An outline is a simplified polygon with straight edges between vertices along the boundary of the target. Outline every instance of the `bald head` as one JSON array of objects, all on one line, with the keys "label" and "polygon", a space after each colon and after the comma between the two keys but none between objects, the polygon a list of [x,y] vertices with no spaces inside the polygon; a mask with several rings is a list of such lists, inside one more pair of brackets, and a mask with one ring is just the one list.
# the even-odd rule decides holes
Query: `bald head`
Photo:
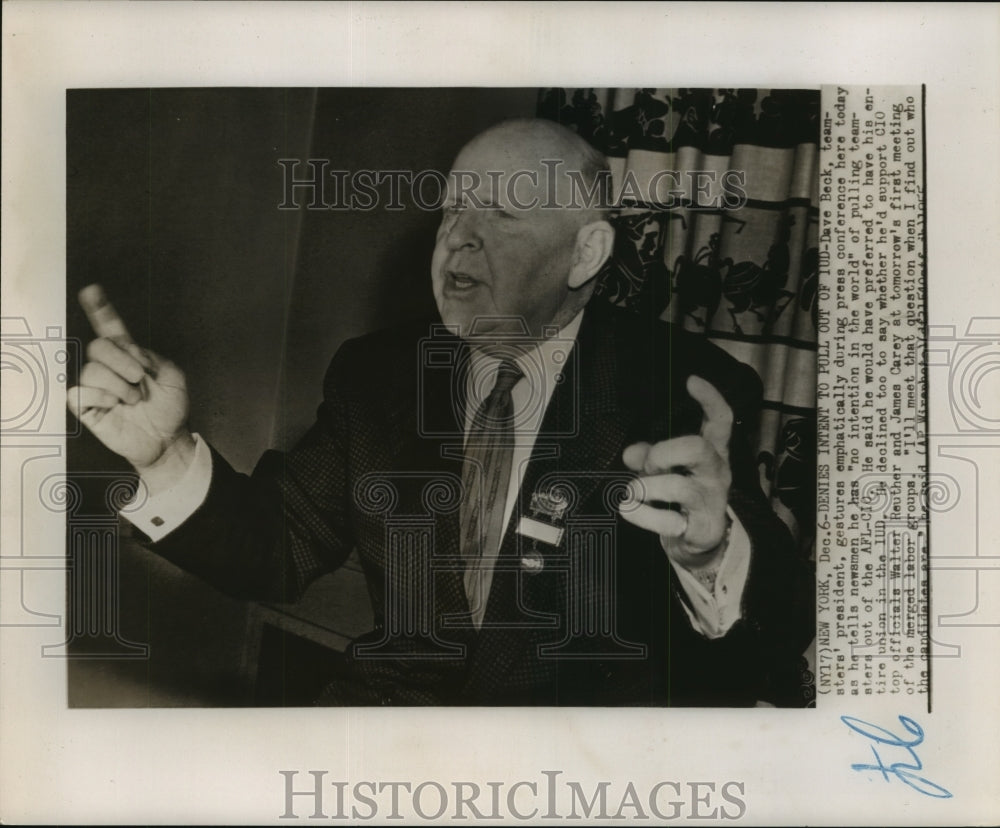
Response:
[{"label": "bald head", "polygon": [[471,139],[460,152],[453,166],[454,172],[482,170],[484,160],[495,178],[491,194],[497,202],[505,199],[514,206],[532,205],[535,199],[545,208],[565,207],[573,214],[573,218],[584,223],[609,217],[611,199],[609,166],[604,155],[572,130],[547,119],[510,119],[489,128]]}]

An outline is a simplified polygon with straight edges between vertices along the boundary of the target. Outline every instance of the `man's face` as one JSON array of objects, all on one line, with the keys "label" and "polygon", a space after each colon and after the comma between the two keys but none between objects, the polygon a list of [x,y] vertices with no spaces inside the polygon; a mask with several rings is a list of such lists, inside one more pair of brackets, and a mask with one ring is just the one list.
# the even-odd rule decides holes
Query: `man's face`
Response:
[{"label": "man's face", "polygon": [[[522,318],[530,335],[541,336],[542,327],[554,322],[569,292],[567,282],[582,216],[567,208],[545,208],[547,187],[555,186],[556,174],[545,169],[539,160],[545,152],[540,148],[488,137],[474,140],[457,157],[449,182],[432,262],[433,291],[443,322],[459,328],[459,335],[469,337],[475,323],[477,334],[489,331],[517,332],[510,320]],[[484,317],[506,317],[506,322],[489,321]]]}]

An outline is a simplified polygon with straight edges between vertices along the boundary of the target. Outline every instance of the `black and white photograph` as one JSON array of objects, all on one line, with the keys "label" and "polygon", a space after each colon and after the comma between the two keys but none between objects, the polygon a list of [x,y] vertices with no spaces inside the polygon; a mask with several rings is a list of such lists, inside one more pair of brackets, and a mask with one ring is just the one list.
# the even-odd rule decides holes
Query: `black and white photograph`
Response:
[{"label": "black and white photograph", "polygon": [[705,88],[553,89],[98,89],[67,92],[67,313],[69,333],[89,344],[68,403],[85,428],[68,446],[69,483],[82,496],[78,514],[110,504],[106,491],[135,475],[137,494],[121,505],[117,566],[101,565],[98,547],[74,545],[69,614],[81,621],[69,651],[118,654],[116,660],[73,659],[69,668],[70,705],[514,705],[807,706],[814,697],[811,648],[815,633],[814,539],[819,90]]},{"label": "black and white photograph", "polygon": [[0,822],[14,824],[394,824],[735,823],[751,825],[995,825],[1000,794],[996,651],[1000,626],[996,469],[1000,453],[1000,313],[996,293],[1000,25],[995,4],[143,2],[6,0],[2,24],[2,311],[0,343]]}]

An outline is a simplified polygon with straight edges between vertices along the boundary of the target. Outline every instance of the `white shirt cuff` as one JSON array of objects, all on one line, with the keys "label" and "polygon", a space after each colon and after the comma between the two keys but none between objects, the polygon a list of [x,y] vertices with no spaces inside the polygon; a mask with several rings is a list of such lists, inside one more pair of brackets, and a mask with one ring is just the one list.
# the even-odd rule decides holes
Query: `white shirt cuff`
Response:
[{"label": "white shirt cuff", "polygon": [[131,502],[122,508],[121,515],[155,542],[160,540],[187,520],[204,502],[210,486],[212,474],[212,463],[211,452],[206,442],[194,433],[195,449],[193,459],[180,482],[154,496],[149,496],[144,485],[140,482],[136,495]]},{"label": "white shirt cuff", "polygon": [[724,553],[712,593],[688,570],[671,560],[679,581],[690,601],[690,606],[682,602],[694,629],[709,638],[723,637],[741,616],[742,598],[748,575],[751,549],[750,539],[745,529],[731,509],[726,509],[732,521],[728,545]]}]

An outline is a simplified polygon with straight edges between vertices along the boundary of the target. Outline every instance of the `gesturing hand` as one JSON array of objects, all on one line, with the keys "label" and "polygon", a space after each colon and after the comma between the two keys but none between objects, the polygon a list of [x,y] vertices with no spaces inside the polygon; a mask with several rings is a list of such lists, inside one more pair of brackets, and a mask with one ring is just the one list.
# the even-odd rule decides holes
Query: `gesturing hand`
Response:
[{"label": "gesturing hand", "polygon": [[657,533],[668,556],[680,564],[699,567],[710,564],[723,549],[728,526],[727,505],[732,476],[728,448],[733,422],[733,411],[715,387],[700,377],[693,376],[688,379],[687,390],[703,409],[703,422],[699,435],[682,436],[653,444],[637,443],[625,448],[623,459],[627,467],[641,475],[630,484],[630,497],[620,506],[622,516],[633,524]]},{"label": "gesturing hand", "polygon": [[184,375],[173,363],[135,345],[120,317],[110,303],[99,285],[90,285],[80,291],[78,298],[98,338],[90,342],[87,349],[88,360],[81,370],[79,387],[69,390],[68,405],[73,414],[109,449],[125,458],[145,477],[156,469],[171,468],[173,478],[185,467],[193,450],[193,440],[186,428],[189,404]]}]

